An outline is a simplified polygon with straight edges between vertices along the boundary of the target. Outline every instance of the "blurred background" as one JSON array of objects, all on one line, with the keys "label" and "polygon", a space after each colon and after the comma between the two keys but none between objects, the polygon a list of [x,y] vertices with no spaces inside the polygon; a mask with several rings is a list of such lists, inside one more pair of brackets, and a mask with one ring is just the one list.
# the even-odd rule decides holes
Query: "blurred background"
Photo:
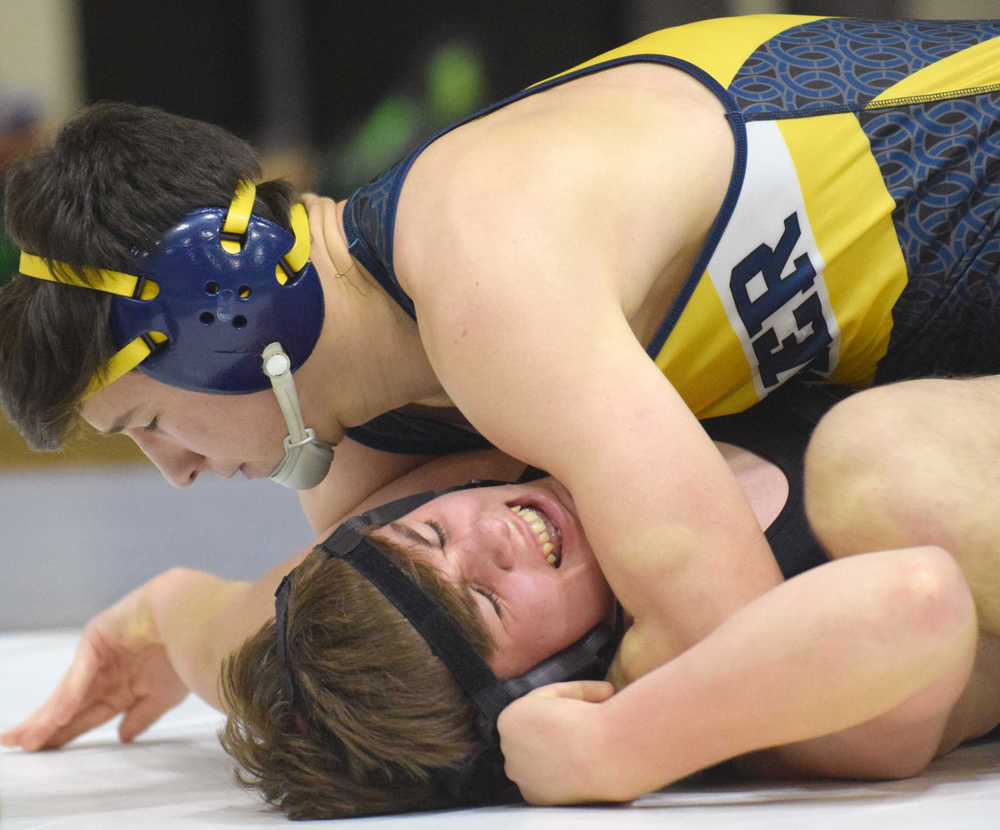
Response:
[{"label": "blurred background", "polygon": [[[98,100],[126,100],[221,124],[254,143],[263,153],[267,176],[284,175],[299,186],[342,198],[435,130],[489,102],[653,29],[719,15],[776,12],[881,17],[1000,17],[1000,0],[691,0],[543,0],[425,0],[421,2],[301,0],[128,0],[0,0],[0,175],[15,158],[45,139],[82,105]],[[268,483],[203,481],[185,491],[172,490],[123,438],[82,437],[60,454],[30,453],[14,430],[0,417],[0,536],[5,578],[0,584],[0,630],[78,625],[153,574],[174,564],[201,567],[232,578],[253,578],[310,540],[294,494]],[[0,283],[15,270],[17,251],[0,233]]]}]

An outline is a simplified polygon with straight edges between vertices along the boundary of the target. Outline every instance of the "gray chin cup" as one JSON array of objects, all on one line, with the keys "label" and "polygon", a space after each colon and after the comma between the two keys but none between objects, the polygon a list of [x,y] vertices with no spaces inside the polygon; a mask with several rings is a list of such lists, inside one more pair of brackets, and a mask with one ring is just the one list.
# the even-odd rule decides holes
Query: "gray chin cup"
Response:
[{"label": "gray chin cup", "polygon": [[262,370],[269,379],[280,409],[289,431],[283,440],[284,457],[268,477],[281,485],[294,490],[306,490],[315,487],[327,476],[335,453],[332,445],[317,438],[314,429],[304,427],[297,393],[291,370],[291,361],[278,342],[273,342],[262,351]]},{"label": "gray chin cup", "polygon": [[319,484],[326,476],[332,463],[334,455],[334,448],[327,443],[316,439],[314,431],[310,428],[305,430],[307,437],[303,440],[295,442],[290,434],[284,438],[284,457],[270,475],[269,479],[291,490],[308,490]]}]

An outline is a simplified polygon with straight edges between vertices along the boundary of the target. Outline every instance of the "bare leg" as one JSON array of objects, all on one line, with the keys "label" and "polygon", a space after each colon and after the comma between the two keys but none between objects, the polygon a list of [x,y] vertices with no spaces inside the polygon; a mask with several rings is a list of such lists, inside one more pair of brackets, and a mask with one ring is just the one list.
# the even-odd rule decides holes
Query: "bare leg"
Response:
[{"label": "bare leg", "polygon": [[949,551],[958,561],[974,595],[981,629],[997,636],[1000,630],[1000,383],[998,376],[971,379],[933,379],[909,381],[863,391],[836,405],[817,426],[806,459],[806,510],[816,534],[835,558],[873,550],[935,544]]}]

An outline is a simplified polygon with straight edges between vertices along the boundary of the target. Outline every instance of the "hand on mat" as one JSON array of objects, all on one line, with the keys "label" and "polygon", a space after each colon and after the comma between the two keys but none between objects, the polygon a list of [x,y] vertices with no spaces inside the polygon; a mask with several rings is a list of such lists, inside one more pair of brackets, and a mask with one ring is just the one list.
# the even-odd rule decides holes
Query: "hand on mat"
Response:
[{"label": "hand on mat", "polygon": [[71,666],[47,701],[23,722],[0,736],[5,746],[18,746],[27,751],[59,747],[79,735],[104,723],[120,713],[125,713],[118,729],[120,740],[129,742],[151,725],[159,716],[182,700],[189,692],[172,667],[140,588],[94,618],[86,627]]},{"label": "hand on mat", "polygon": [[599,681],[579,681],[554,684],[540,688],[515,701],[501,713],[498,722],[506,773],[518,786],[524,798],[532,804],[561,804],[616,800],[604,756],[600,703],[614,695],[614,688],[610,683]]}]

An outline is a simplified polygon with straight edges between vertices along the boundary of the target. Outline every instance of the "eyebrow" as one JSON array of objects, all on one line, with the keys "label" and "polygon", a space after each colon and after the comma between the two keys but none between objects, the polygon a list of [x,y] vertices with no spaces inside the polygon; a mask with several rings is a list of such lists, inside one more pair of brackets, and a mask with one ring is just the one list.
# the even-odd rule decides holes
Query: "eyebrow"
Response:
[{"label": "eyebrow", "polygon": [[393,521],[388,526],[392,529],[409,540],[425,548],[433,548],[433,544],[415,530],[408,526],[398,521]]}]

